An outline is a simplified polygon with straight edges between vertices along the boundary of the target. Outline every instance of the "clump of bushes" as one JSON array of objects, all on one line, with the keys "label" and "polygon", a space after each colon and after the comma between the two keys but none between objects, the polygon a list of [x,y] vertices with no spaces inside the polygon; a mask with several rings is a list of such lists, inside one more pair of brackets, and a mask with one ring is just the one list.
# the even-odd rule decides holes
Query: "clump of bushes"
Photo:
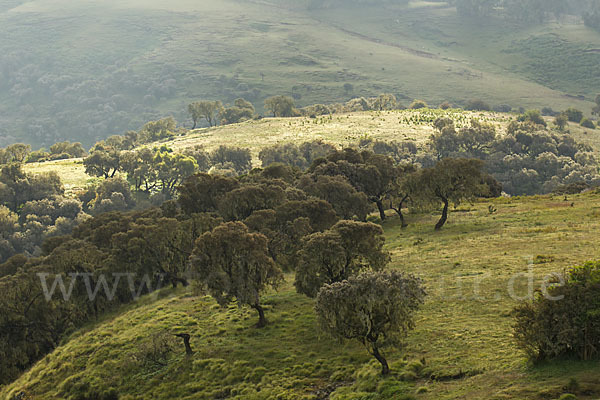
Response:
[{"label": "clump of bushes", "polygon": [[596,127],[596,126],[593,121],[588,118],[583,118],[580,123],[581,126],[587,128],[591,129],[595,129]]},{"label": "clump of bushes", "polygon": [[428,106],[426,102],[422,100],[414,100],[409,107],[411,109],[417,109],[428,108]]},{"label": "clump of bushes", "polygon": [[550,286],[537,295],[533,301],[525,303],[515,308],[516,321],[514,334],[518,345],[523,350],[533,359],[539,361],[567,357],[571,357],[581,360],[600,359],[600,261],[586,263],[581,266],[574,267],[564,274],[556,275],[555,280]]},{"label": "clump of bushes", "polygon": [[476,111],[489,111],[491,110],[491,106],[486,102],[480,99],[475,99],[468,101],[465,107],[467,110]]}]

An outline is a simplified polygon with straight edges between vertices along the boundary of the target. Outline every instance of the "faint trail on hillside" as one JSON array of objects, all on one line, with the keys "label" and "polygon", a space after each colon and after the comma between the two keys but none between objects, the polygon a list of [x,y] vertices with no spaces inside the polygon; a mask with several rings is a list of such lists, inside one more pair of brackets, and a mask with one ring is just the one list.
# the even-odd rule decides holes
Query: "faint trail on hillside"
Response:
[{"label": "faint trail on hillside", "polygon": [[319,18],[313,15],[309,12],[280,5],[271,3],[263,0],[237,0],[243,2],[257,4],[255,5],[267,6],[284,10],[290,12],[301,12],[303,16],[313,20],[321,24],[337,30],[359,39],[385,46],[397,48],[406,52],[417,56],[426,58],[456,62],[456,60],[441,57],[433,53],[412,48],[411,47],[385,41],[377,38],[371,37],[362,33],[350,30],[346,28],[328,21]]}]

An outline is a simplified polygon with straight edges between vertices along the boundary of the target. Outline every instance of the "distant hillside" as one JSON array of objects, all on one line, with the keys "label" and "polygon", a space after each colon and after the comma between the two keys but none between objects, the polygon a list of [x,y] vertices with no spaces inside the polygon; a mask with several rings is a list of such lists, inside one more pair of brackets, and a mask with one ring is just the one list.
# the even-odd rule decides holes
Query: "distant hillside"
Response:
[{"label": "distant hillside", "polygon": [[309,4],[279,0],[275,2],[242,0],[174,0],[169,2],[130,0],[117,1],[13,0],[0,5],[0,135],[0,147],[23,140],[37,147],[67,139],[81,141],[88,146],[101,138],[138,128],[147,121],[171,114],[191,127],[185,109],[191,100],[218,99],[229,103],[239,96],[251,100],[260,111],[265,97],[281,93],[295,97],[298,105],[340,101],[391,91],[406,103],[420,97],[435,106],[445,100],[461,105],[473,98],[483,98],[493,106],[538,107],[549,106],[559,110],[573,105],[588,112],[600,82],[598,43],[600,34],[584,26],[580,18],[570,17],[536,26],[517,25],[492,18],[480,24],[461,19],[454,8],[442,2],[411,2],[408,6],[392,2],[356,2],[337,7],[339,2],[323,2],[327,7],[316,9]]}]

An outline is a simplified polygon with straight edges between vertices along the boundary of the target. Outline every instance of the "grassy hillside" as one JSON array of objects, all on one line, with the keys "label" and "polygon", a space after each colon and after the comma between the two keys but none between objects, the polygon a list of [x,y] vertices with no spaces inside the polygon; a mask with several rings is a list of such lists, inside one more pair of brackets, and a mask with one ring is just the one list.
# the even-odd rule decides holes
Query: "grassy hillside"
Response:
[{"label": "grassy hillside", "polygon": [[[484,98],[493,105],[565,108],[572,105],[589,111],[600,77],[598,70],[600,34],[584,27],[580,21],[571,18],[535,27],[520,27],[492,20],[478,25],[465,23],[444,3],[412,2],[408,8],[352,6],[314,11],[285,7],[286,2],[239,0],[176,0],[168,2],[131,0],[115,1],[18,0],[0,7],[0,52],[0,146],[24,140],[38,147],[66,139],[79,140],[88,145],[109,135],[139,128],[144,122],[171,114],[181,121],[187,121],[185,107],[190,101],[205,98],[229,101],[241,96],[253,101],[260,110],[265,97],[276,94],[295,95],[299,105],[348,100],[353,97],[393,92],[407,104],[416,97],[436,105],[445,100],[461,104],[472,98]],[[344,91],[344,83],[352,83],[354,90]]]},{"label": "grassy hillside", "polygon": [[[429,296],[403,351],[391,351],[392,377],[381,379],[377,367],[358,344],[339,345],[315,332],[313,301],[294,293],[291,275],[286,276],[287,282],[279,291],[269,293],[265,300],[270,326],[262,330],[253,329],[256,316],[247,309],[221,309],[209,298],[190,290],[164,290],[156,300],[147,298],[77,333],[13,384],[0,390],[0,398],[23,392],[28,399],[93,398],[94,393],[119,394],[122,399],[215,399],[224,398],[247,399],[324,399],[333,390],[332,399],[398,399],[405,395],[420,399],[558,399],[572,378],[579,384],[578,399],[592,399],[600,397],[599,364],[565,361],[532,366],[516,348],[511,335],[511,308],[518,303],[509,296],[509,281],[517,273],[526,273],[531,259],[536,289],[546,274],[598,257],[596,238],[600,233],[600,194],[588,193],[567,198],[544,196],[483,201],[452,211],[449,226],[440,232],[433,232],[434,215],[410,215],[411,226],[403,231],[394,218],[384,225],[388,246],[393,258],[391,267],[417,274],[425,280]],[[186,359],[181,343],[177,343],[167,365],[152,367],[138,363],[140,349],[151,342],[153,334],[162,333],[193,333],[192,344],[196,354]],[[527,293],[527,281],[521,277],[516,280],[515,295],[522,296]],[[490,214],[489,205],[498,210]]]},{"label": "grassy hillside", "polygon": [[[306,117],[294,118],[269,118],[237,124],[194,130],[168,141],[150,144],[154,146],[164,144],[178,151],[200,145],[207,150],[212,150],[223,144],[248,148],[252,151],[255,166],[260,167],[259,152],[261,148],[280,143],[300,143],[311,140],[320,139],[341,146],[355,145],[361,138],[371,138],[380,140],[413,141],[420,146],[424,146],[434,131],[432,125],[436,118],[443,116],[451,117],[459,127],[469,123],[472,118],[495,124],[500,134],[504,132],[508,123],[517,117],[513,114],[469,112],[458,110],[427,110],[413,110],[374,112],[365,112],[325,116],[314,119]],[[80,160],[59,160],[59,161],[25,164],[25,170],[31,172],[55,171],[59,174],[68,191],[85,187],[90,181]],[[596,151],[600,151],[600,131],[586,129],[576,124],[569,124],[570,133],[577,141],[592,146]]]}]

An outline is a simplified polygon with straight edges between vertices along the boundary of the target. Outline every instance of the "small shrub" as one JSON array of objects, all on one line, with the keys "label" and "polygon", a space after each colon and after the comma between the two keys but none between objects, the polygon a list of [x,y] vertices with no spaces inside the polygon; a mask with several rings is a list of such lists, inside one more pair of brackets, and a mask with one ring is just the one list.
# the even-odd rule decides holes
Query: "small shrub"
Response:
[{"label": "small shrub", "polygon": [[543,116],[557,116],[555,115],[559,114],[550,107],[546,107],[542,108],[541,112]]},{"label": "small shrub", "polygon": [[587,118],[582,118],[580,125],[583,127],[591,129],[595,129],[596,127],[596,126],[593,121]]},{"label": "small shrub", "polygon": [[510,105],[502,104],[495,107],[494,106],[494,111],[504,113],[508,113],[512,111],[512,107]]},{"label": "small shrub", "polygon": [[409,107],[411,109],[419,109],[428,108],[428,106],[426,102],[422,100],[414,100]]},{"label": "small shrub", "polygon": [[484,101],[480,99],[474,99],[467,102],[466,107],[465,105],[466,110],[477,111],[489,111],[491,110],[491,106],[487,103]]}]

